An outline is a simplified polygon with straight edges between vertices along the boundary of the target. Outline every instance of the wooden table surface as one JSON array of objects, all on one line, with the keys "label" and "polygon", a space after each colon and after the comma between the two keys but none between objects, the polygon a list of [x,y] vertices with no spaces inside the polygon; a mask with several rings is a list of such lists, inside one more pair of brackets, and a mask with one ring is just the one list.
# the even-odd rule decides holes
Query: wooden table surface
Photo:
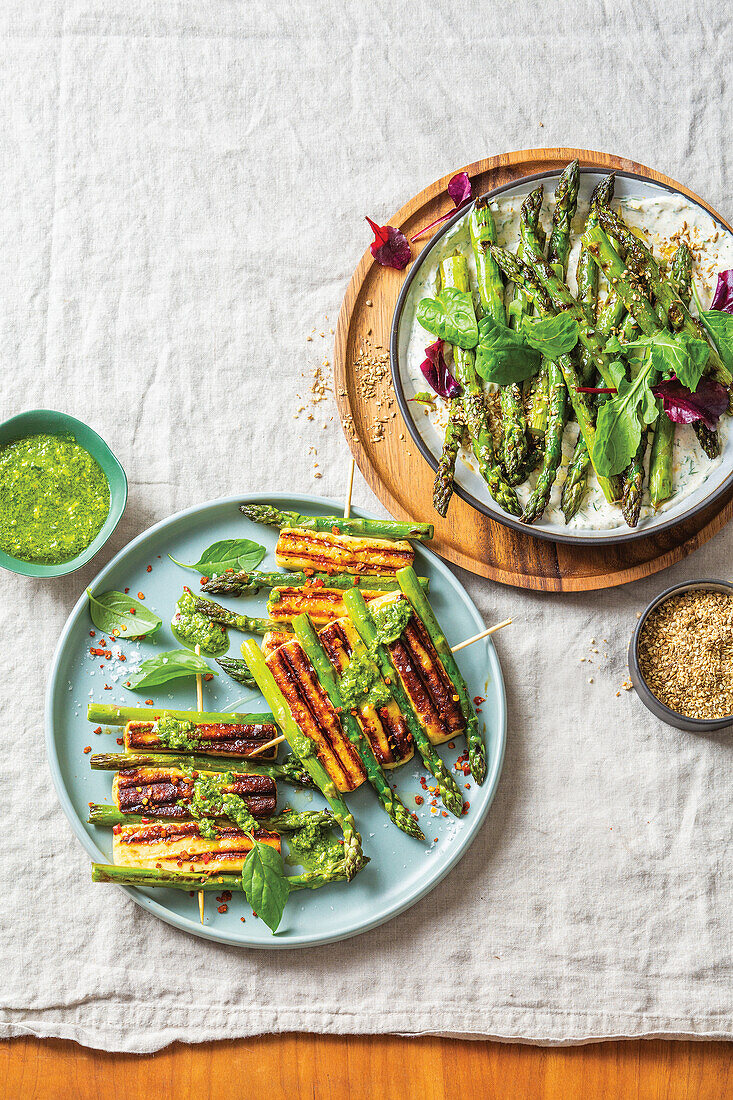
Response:
[{"label": "wooden table surface", "polygon": [[433,1038],[405,1039],[389,1036],[339,1037],[289,1035],[189,1046],[177,1044],[152,1056],[106,1054],[63,1041],[20,1039],[0,1043],[0,1096],[9,1100],[143,1100],[207,1100],[212,1097],[265,1100],[359,1100],[374,1097],[384,1100],[571,1100],[720,1100],[733,1096],[733,1044],[650,1041],[602,1043],[570,1048],[547,1048]]}]

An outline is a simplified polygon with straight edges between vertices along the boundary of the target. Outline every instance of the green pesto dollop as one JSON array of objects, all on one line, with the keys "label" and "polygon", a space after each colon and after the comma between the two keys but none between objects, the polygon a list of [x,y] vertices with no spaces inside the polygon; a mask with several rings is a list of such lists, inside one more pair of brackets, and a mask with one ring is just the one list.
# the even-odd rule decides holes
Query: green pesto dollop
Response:
[{"label": "green pesto dollop", "polygon": [[289,852],[287,861],[291,865],[299,865],[306,871],[316,871],[328,869],[343,860],[343,848],[341,842],[333,836],[328,826],[309,821],[306,825],[289,835],[287,840]]},{"label": "green pesto dollop", "polygon": [[202,834],[210,837],[216,835],[210,818],[225,817],[231,820],[244,832],[251,833],[258,827],[244,800],[237,794],[225,792],[225,788],[233,783],[233,774],[229,772],[217,774],[198,773],[194,780],[194,790],[189,804],[181,800],[179,804],[186,806],[193,817],[201,823],[206,822],[205,828],[210,831]]},{"label": "green pesto dollop", "polygon": [[195,736],[196,730],[195,724],[188,721],[176,719],[164,714],[157,722],[157,734],[160,740],[166,747],[176,751],[189,752],[195,752],[205,746],[201,739]]},{"label": "green pesto dollop", "polygon": [[229,639],[226,627],[213,622],[201,613],[195,610],[194,597],[190,589],[186,587],[177,603],[177,610],[171,622],[171,629],[173,634],[181,644],[191,649],[198,645],[202,654],[214,657],[224,654],[229,648]]},{"label": "green pesto dollop", "polygon": [[88,547],[102,528],[110,508],[110,488],[106,476],[94,458],[71,437],[37,434],[14,441],[0,450],[0,548],[8,554],[23,561],[51,564],[70,561]]},{"label": "green pesto dollop", "polygon": [[397,640],[403,632],[412,616],[412,606],[407,599],[402,598],[386,604],[378,608],[370,608],[376,628],[379,642],[387,645]]},{"label": "green pesto dollop", "polygon": [[341,697],[345,707],[352,709],[367,704],[377,707],[386,705],[391,700],[391,695],[371,657],[367,654],[363,654],[352,659],[344,671],[339,684]]}]

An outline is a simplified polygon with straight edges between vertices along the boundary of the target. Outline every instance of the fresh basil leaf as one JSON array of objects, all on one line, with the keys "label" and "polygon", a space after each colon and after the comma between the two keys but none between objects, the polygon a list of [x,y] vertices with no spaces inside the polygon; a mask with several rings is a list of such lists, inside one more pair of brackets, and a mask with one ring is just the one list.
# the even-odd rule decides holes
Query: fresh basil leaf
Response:
[{"label": "fresh basil leaf", "polygon": [[654,423],[658,415],[658,406],[650,388],[651,378],[655,371],[650,361],[636,379],[630,382],[624,379],[619,382],[617,395],[599,406],[596,425],[596,439],[593,451],[593,465],[600,475],[610,477],[619,474],[629,465],[639,446],[642,424]]},{"label": "fresh basil leaf", "polygon": [[700,318],[710,334],[721,358],[728,369],[733,372],[733,316],[729,313],[718,310],[708,310],[700,312]]},{"label": "fresh basil leaf", "polygon": [[229,569],[237,571],[252,571],[259,565],[266,553],[265,547],[249,539],[226,539],[214,543],[203,552],[198,562],[191,564],[183,563],[168,555],[175,563],[208,576],[222,573]]},{"label": "fresh basil leaf", "polygon": [[483,379],[501,386],[526,380],[534,375],[539,368],[541,359],[539,352],[528,345],[523,335],[500,323],[487,315],[479,323],[479,342],[476,353],[476,370]]},{"label": "fresh basil leaf", "polygon": [[162,621],[149,607],[139,601],[119,591],[111,590],[95,596],[87,588],[90,616],[94,625],[104,633],[117,634],[127,639],[139,638],[153,633],[160,628]]},{"label": "fresh basil leaf", "polygon": [[271,846],[255,841],[253,848],[245,860],[242,871],[242,887],[248,902],[256,915],[264,921],[274,933],[281,921],[290,890],[281,854]]},{"label": "fresh basil leaf", "polygon": [[577,344],[579,336],[579,326],[577,320],[565,311],[554,316],[538,319],[523,317],[523,331],[527,342],[549,360],[556,360],[561,356],[570,353]]},{"label": "fresh basil leaf", "polygon": [[430,333],[439,337],[449,343],[467,350],[474,348],[478,342],[478,329],[472,295],[456,288],[449,287],[442,290],[434,299],[424,298],[419,302],[416,313],[418,322]]},{"label": "fresh basil leaf", "polygon": [[209,674],[218,675],[203,658],[189,651],[183,650],[175,650],[158,654],[142,663],[135,675],[131,676],[127,686],[133,691],[141,691],[164,684],[173,679],[201,674]]}]

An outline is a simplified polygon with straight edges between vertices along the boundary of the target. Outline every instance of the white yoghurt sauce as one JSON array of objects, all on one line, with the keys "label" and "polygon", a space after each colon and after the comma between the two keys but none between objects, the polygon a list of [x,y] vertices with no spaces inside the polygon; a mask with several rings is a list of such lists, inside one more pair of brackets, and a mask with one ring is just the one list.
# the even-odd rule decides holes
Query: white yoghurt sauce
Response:
[{"label": "white yoghurt sauce", "polygon": [[[679,194],[663,193],[654,198],[619,198],[617,204],[628,225],[646,230],[646,240],[659,259],[669,252],[669,239],[682,230],[698,255],[692,272],[703,305],[711,302],[718,271],[733,267],[733,236],[722,230],[704,210]],[[438,266],[443,258],[458,249],[466,257],[475,288],[476,273],[466,214],[446,233],[415,276],[407,299],[402,324],[409,326],[405,363],[407,384],[404,391],[408,398],[430,389],[420,370],[426,347],[436,339],[416,321],[415,310],[421,298],[435,296]],[[619,505],[607,502],[591,470],[582,506],[567,525],[559,504],[566,471],[578,438],[578,426],[574,420],[566,426],[563,441],[563,456],[547,507],[539,525],[558,525],[564,530],[582,529],[597,530],[626,526]],[[675,431],[672,496],[655,511],[650,504],[647,482],[651,447],[644,458],[646,474],[640,521],[674,507],[700,487],[712,471],[721,464],[722,455],[711,461],[701,449],[692,426],[678,424]],[[527,192],[491,202],[499,244],[515,250],[519,237],[519,212]],[[447,403],[436,396],[433,406],[414,404],[414,419],[432,450],[439,455],[447,419]],[[569,289],[576,292],[575,271],[581,246],[580,239],[590,204],[579,202],[573,229],[573,239],[568,268]],[[465,488],[486,501],[491,499],[479,473],[474,453],[462,446],[458,459],[473,476]],[[520,503],[524,506],[539,476],[537,470],[516,490]],[[549,235],[555,199],[548,197],[543,208],[542,223]],[[728,417],[721,418],[718,427],[722,451],[727,437]],[[602,303],[608,289],[602,277],[598,295]]]}]

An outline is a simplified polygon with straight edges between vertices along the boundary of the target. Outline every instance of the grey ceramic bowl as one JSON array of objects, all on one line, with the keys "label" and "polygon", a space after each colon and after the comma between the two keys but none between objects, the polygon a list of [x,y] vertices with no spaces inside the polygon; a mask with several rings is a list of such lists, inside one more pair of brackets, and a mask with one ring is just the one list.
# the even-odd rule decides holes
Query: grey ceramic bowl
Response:
[{"label": "grey ceramic bowl", "polygon": [[628,655],[628,663],[631,680],[641,700],[654,715],[666,723],[684,731],[698,733],[714,732],[733,725],[733,714],[719,719],[695,719],[684,716],[672,710],[662,703],[651,691],[641,673],[638,657],[638,645],[642,629],[650,614],[661,604],[671,597],[689,591],[705,590],[722,592],[733,596],[733,583],[717,580],[696,580],[678,584],[667,589],[653,599],[645,609],[639,619],[631,639]]}]

